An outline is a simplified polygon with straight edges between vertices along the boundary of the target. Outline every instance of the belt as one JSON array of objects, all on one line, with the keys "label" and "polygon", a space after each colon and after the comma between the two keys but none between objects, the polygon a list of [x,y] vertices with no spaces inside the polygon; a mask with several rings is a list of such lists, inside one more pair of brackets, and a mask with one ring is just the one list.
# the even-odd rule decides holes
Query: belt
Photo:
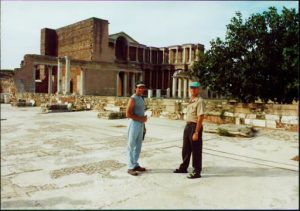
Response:
[{"label": "belt", "polygon": [[197,124],[194,122],[186,122],[187,125],[193,124]]}]

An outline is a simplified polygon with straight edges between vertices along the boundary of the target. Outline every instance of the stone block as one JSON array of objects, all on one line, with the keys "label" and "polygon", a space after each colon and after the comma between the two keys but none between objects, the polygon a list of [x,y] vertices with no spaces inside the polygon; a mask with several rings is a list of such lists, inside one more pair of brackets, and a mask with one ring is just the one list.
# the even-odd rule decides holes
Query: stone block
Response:
[{"label": "stone block", "polygon": [[266,121],[267,120],[279,121],[280,119],[279,115],[275,115],[267,114],[265,116]]},{"label": "stone block", "polygon": [[236,125],[240,125],[240,118],[236,117],[238,118],[235,118],[235,123]]},{"label": "stone block", "polygon": [[233,117],[234,117],[234,114],[231,112],[224,112],[224,116]]},{"label": "stone block", "polygon": [[120,107],[118,106],[106,106],[103,108],[107,111],[120,112]]},{"label": "stone block", "polygon": [[245,120],[245,124],[248,125],[252,125],[253,123],[253,119],[250,119],[246,118]]},{"label": "stone block", "polygon": [[264,120],[253,119],[252,124],[254,126],[265,127],[266,125],[266,121]]},{"label": "stone block", "polygon": [[282,123],[289,124],[298,124],[298,116],[282,116],[281,121]]},{"label": "stone block", "polygon": [[173,105],[166,105],[166,111],[171,112],[169,113],[174,113],[176,111],[176,107],[175,104]]},{"label": "stone block", "polygon": [[266,122],[266,127],[269,128],[277,128],[276,125],[276,121],[274,120],[268,120],[264,121]]},{"label": "stone block", "polygon": [[239,118],[243,118],[242,119],[246,118],[246,114],[242,113],[237,113],[235,116]]},{"label": "stone block", "polygon": [[256,119],[256,114],[247,114],[247,116],[245,116],[249,119]]}]

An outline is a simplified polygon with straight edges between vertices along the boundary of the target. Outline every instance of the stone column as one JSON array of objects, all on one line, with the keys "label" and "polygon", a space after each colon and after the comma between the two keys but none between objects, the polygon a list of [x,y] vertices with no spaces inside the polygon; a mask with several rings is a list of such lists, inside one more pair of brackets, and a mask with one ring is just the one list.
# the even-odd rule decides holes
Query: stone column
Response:
[{"label": "stone column", "polygon": [[178,78],[178,98],[182,98],[182,78]]},{"label": "stone column", "polygon": [[168,55],[168,63],[171,64],[171,56],[172,52],[171,54],[172,50],[170,49],[169,48]]},{"label": "stone column", "polygon": [[119,84],[120,86],[119,81],[119,72],[117,72],[116,79],[116,92],[115,96],[119,97]]},{"label": "stone column", "polygon": [[156,70],[156,86],[155,84],[156,89],[160,88],[158,87],[158,83],[160,71],[158,70]]},{"label": "stone column", "polygon": [[127,61],[130,61],[130,57],[129,52],[130,54],[130,47],[131,46],[127,45]]},{"label": "stone column", "polygon": [[152,88],[152,70],[150,68],[150,87],[148,88]]},{"label": "stone column", "polygon": [[132,94],[136,93],[135,92],[135,82],[136,84],[135,79],[135,73],[133,73],[132,76]]},{"label": "stone column", "polygon": [[125,98],[127,95],[127,90],[128,82],[128,78],[127,74],[129,73],[125,72],[124,71],[124,75],[123,88]]},{"label": "stone column", "polygon": [[70,94],[70,57],[66,56],[65,57],[66,64],[66,68],[65,83],[65,94]]},{"label": "stone column", "polygon": [[49,66],[47,67],[48,71],[48,94],[52,94],[52,89],[53,91],[52,86],[52,66]]},{"label": "stone column", "polygon": [[163,55],[162,59],[162,63],[165,64],[165,52],[163,48],[163,52],[162,55]]},{"label": "stone column", "polygon": [[159,64],[159,54],[160,50],[157,50],[157,62],[155,63]]},{"label": "stone column", "polygon": [[80,85],[81,83],[80,93],[81,95],[85,95],[85,74],[86,74],[84,69],[82,67],[80,73],[81,75],[80,80],[81,78]]},{"label": "stone column", "polygon": [[199,57],[198,53],[199,55],[199,48],[198,46],[195,50],[196,55],[195,56],[195,61],[198,61],[199,59],[198,55]]},{"label": "stone column", "polygon": [[32,82],[33,80],[32,88],[32,92],[36,93],[35,92],[36,88],[36,81],[35,83],[36,79],[36,75],[37,65],[34,65],[33,68],[33,76],[32,74],[33,79]]},{"label": "stone column", "polygon": [[187,85],[188,87],[187,83],[187,79],[185,78],[183,79],[184,81],[183,87],[184,85],[183,90],[183,98],[187,98]]},{"label": "stone column", "polygon": [[176,49],[175,62],[177,65],[178,61],[178,46]]},{"label": "stone column", "polygon": [[143,73],[140,73],[139,78],[140,81],[143,81]]},{"label": "stone column", "polygon": [[145,48],[143,48],[143,63],[145,63]]},{"label": "stone column", "polygon": [[182,63],[185,64],[186,62],[186,48],[184,46],[183,50],[183,54],[182,59],[183,57]]},{"label": "stone column", "polygon": [[150,54],[150,62],[152,65],[152,51],[150,46],[149,50]]},{"label": "stone column", "polygon": [[138,62],[138,47],[136,47],[136,62]]},{"label": "stone column", "polygon": [[171,71],[172,70],[168,69],[168,80],[167,87],[170,88],[171,88]]},{"label": "stone column", "polygon": [[[191,94],[189,89],[188,88],[189,97],[191,97]],[[189,78],[188,83],[189,84],[190,84],[191,80]],[[190,85],[188,85],[188,86],[189,86]]]},{"label": "stone column", "polygon": [[162,81],[161,85],[162,83],[161,89],[164,90],[164,85],[165,83],[164,82],[165,78],[164,80],[165,76],[165,70],[163,70],[161,72],[162,76],[161,79]]},{"label": "stone column", "polygon": [[60,58],[58,58],[57,74],[57,92],[58,94],[62,94],[62,63]]},{"label": "stone column", "polygon": [[177,78],[173,77],[172,91],[172,97],[175,98],[176,98],[176,94],[177,84]]},{"label": "stone column", "polygon": [[190,46],[189,53],[189,63],[191,63],[192,59],[191,61],[192,51],[192,46]]}]

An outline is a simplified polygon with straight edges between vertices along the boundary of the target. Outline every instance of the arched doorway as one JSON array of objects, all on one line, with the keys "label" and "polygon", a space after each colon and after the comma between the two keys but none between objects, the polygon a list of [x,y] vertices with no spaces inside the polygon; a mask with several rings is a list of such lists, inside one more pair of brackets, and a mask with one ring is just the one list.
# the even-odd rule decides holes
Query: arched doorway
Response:
[{"label": "arched doorway", "polygon": [[117,38],[115,48],[115,55],[117,60],[126,61],[127,59],[127,48],[128,46],[126,38],[125,38],[122,36],[121,36]]}]

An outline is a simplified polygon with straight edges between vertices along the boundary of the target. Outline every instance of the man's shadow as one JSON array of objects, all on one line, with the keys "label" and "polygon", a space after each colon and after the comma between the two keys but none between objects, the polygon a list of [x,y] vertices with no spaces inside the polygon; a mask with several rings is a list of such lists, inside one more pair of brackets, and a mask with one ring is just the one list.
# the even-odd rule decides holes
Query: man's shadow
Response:
[{"label": "man's shadow", "polygon": [[[201,174],[202,178],[217,177],[268,177],[289,176],[293,176],[298,175],[299,172],[297,171],[285,169],[276,168],[260,167],[235,167],[215,166],[206,166],[208,167],[203,167]],[[175,174],[172,172],[176,169],[159,169],[157,168],[153,169],[149,168],[150,169],[147,169],[146,173],[155,174]],[[194,169],[190,168],[189,167],[188,171],[190,174],[193,170]]]}]

